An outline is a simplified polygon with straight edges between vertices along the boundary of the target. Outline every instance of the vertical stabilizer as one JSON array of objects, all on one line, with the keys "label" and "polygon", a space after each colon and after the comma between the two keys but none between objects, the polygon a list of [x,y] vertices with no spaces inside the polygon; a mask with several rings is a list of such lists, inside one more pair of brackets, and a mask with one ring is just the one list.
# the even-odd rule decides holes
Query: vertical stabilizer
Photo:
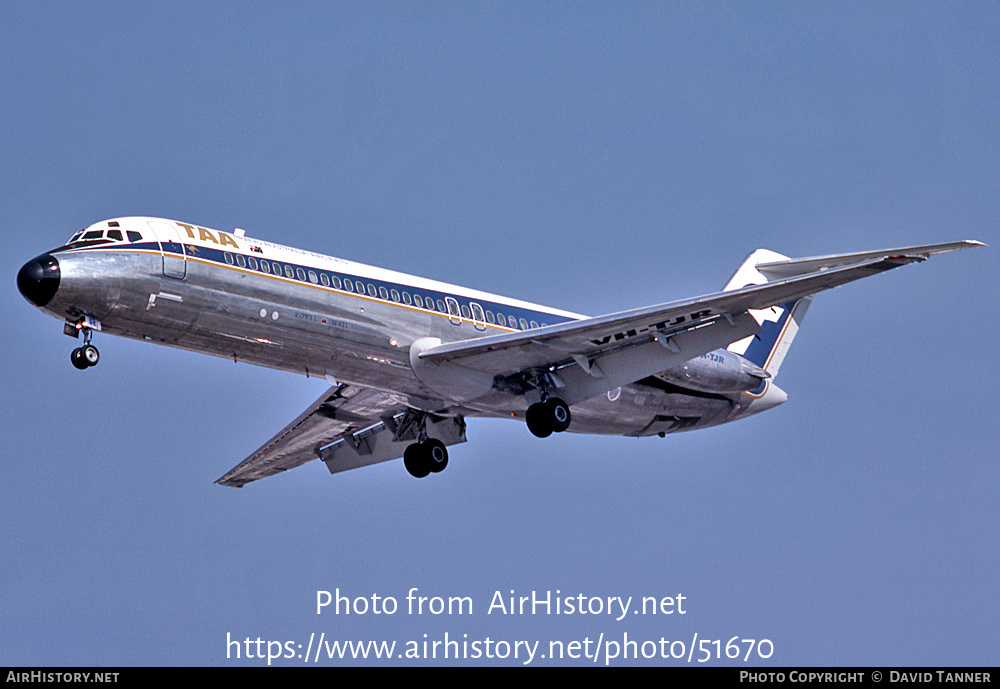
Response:
[{"label": "vertical stabilizer", "polygon": [[[811,302],[811,296],[766,309],[748,311],[761,326],[763,330],[757,335],[733,343],[726,349],[742,356],[765,370],[774,379]],[[731,291],[752,285],[769,283],[768,278],[756,268],[758,264],[786,261],[789,257],[764,249],[758,249],[748,256],[725,286],[724,291]]]}]

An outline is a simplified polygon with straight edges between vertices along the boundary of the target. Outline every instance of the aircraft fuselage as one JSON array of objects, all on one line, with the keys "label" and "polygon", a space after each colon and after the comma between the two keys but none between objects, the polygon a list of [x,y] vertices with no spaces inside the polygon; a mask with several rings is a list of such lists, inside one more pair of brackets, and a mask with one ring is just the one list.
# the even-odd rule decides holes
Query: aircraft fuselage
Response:
[{"label": "aircraft fuselage", "polygon": [[[26,297],[51,315],[73,325],[86,317],[100,324],[101,331],[314,377],[376,389],[400,396],[407,406],[432,412],[441,408],[442,390],[429,389],[412,371],[409,353],[411,343],[428,337],[450,342],[529,329],[584,318],[576,314],[188,224],[149,218],[121,218],[99,223],[77,234],[72,242],[34,260],[56,261],[59,282],[52,294],[34,297],[29,276],[18,276]],[[729,353],[724,350],[688,362],[688,371],[622,387],[573,406],[572,432],[647,435],[708,426],[744,415],[739,391],[717,392],[681,387],[691,372],[713,371]],[[451,399],[458,411],[468,415],[523,418],[527,405],[523,396],[509,394],[499,387],[475,399]],[[108,239],[109,225],[115,224],[122,241]]]}]

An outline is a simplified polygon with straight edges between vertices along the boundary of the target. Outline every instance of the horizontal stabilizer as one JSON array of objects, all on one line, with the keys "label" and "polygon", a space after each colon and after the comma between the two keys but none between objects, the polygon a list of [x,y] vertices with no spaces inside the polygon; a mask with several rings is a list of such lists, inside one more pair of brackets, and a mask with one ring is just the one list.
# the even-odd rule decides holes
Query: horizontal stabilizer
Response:
[{"label": "horizontal stabilizer", "polygon": [[849,253],[797,259],[778,260],[756,264],[756,269],[771,281],[873,260],[887,258],[924,260],[933,255],[951,252],[985,245],[981,241],[969,240],[963,241],[866,252]]}]

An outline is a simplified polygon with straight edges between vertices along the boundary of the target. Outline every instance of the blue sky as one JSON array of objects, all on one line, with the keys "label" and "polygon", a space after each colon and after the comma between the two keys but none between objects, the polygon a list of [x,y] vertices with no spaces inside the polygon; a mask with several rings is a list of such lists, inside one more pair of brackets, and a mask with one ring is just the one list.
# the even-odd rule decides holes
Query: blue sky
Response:
[{"label": "blue sky", "polygon": [[[995,665],[998,566],[996,367],[1000,177],[999,11],[994,3],[634,3],[625,8],[593,3],[263,4],[13,3],[0,10],[0,216],[5,332],[0,549],[0,659],[12,665],[258,665],[267,661],[227,658],[226,638],[307,642],[311,633],[356,640],[476,640],[693,639],[767,638],[774,644],[770,665]],[[539,441],[517,423],[474,420],[445,473],[417,482],[396,462],[331,477],[318,462],[236,491],[211,483],[294,417],[324,389],[318,381],[101,335],[102,364],[83,373],[72,368],[62,326],[21,299],[13,280],[20,265],[98,219],[133,214],[169,217],[498,293],[592,315],[718,290],[746,254],[759,246],[800,256],[975,238],[993,246],[938,258],[818,295],[780,373],[788,403],[752,420],[661,440],[563,435]],[[605,597],[686,596],[685,616],[503,616],[485,613],[496,590]],[[473,615],[315,615],[316,591],[338,589],[351,596],[469,596]],[[519,665],[511,658],[468,662]]]}]

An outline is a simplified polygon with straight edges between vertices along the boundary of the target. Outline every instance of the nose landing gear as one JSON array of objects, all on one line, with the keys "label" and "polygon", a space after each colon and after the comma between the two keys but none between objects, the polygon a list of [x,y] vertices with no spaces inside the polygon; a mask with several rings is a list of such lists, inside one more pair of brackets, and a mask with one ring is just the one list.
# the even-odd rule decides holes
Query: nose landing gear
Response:
[{"label": "nose landing gear", "polygon": [[85,319],[79,323],[67,323],[64,327],[64,333],[73,337],[77,337],[79,332],[83,332],[84,345],[74,349],[71,353],[71,362],[74,367],[80,370],[96,366],[100,359],[100,354],[96,346],[91,344],[93,329],[89,324],[93,324],[99,330],[101,325],[92,319]]},{"label": "nose landing gear", "polygon": [[98,349],[93,344],[86,344],[85,346],[74,349],[71,353],[71,361],[74,367],[81,370],[94,366],[99,362],[100,356]]}]

